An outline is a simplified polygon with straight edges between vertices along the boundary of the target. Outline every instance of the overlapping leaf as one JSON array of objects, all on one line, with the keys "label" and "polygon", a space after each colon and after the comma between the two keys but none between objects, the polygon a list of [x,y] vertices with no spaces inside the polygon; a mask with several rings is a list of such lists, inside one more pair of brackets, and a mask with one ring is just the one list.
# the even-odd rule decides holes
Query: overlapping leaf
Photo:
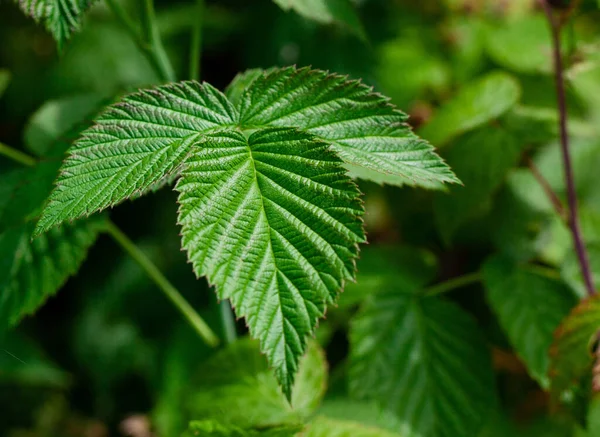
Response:
[{"label": "overlapping leaf", "polygon": [[302,435],[302,437],[401,437],[401,434],[397,434],[386,430],[361,424],[356,422],[331,419],[323,416],[318,416],[313,422],[308,425],[307,429]]},{"label": "overlapping leaf", "polygon": [[284,68],[258,77],[247,88],[240,101],[240,124],[248,128],[266,126],[297,126],[327,141],[345,162],[353,175],[365,179],[392,185],[408,185],[429,188],[439,188],[443,182],[457,182],[456,178],[445,163],[436,155],[431,145],[414,134],[406,123],[407,116],[389,103],[389,99],[372,91],[369,87],[339,75],[307,69]]},{"label": "overlapping leaf", "polygon": [[308,134],[291,129],[259,129],[247,138],[238,131],[227,131],[211,136],[191,154],[176,188],[180,193],[180,222],[182,226],[183,244],[198,276],[206,275],[211,283],[216,284],[219,297],[230,299],[238,315],[246,317],[252,335],[259,339],[285,392],[289,396],[298,361],[304,350],[305,337],[312,332],[327,303],[334,301],[345,280],[353,279],[354,261],[358,251],[357,243],[364,240],[358,190],[346,175],[339,159],[327,149],[327,145]]},{"label": "overlapping leaf", "polygon": [[485,264],[484,275],[488,301],[499,319],[501,325],[508,336],[517,353],[523,360],[532,376],[544,387],[548,387],[548,367],[549,363],[548,352],[553,339],[553,333],[575,303],[573,295],[563,283],[517,267],[504,258],[493,258]]},{"label": "overlapping leaf", "polygon": [[216,420],[209,420],[205,421],[194,421],[190,423],[189,429],[182,437],[194,437],[198,436],[211,437],[293,437],[303,428],[300,426],[290,426],[292,425],[270,427],[258,429],[245,429],[234,425],[221,423]]},{"label": "overlapping leaf", "polygon": [[62,47],[70,37],[72,33],[80,30],[82,25],[83,15],[95,0],[17,0],[21,8],[25,13],[33,18],[36,22],[44,24],[47,29],[51,32],[57,42],[58,46]]},{"label": "overlapping leaf", "polygon": [[414,293],[398,291],[378,295],[353,322],[350,333],[351,340],[350,387],[351,394],[356,397],[376,400],[384,407],[395,413],[404,424],[401,434],[437,437],[471,436],[476,434],[483,422],[495,396],[493,374],[486,344],[473,320],[456,305],[435,297],[422,297]]}]

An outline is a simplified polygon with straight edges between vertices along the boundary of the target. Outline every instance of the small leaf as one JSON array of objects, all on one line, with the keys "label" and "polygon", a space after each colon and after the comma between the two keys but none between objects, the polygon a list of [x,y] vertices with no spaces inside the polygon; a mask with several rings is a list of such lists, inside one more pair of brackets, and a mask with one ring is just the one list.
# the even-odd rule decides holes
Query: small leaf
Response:
[{"label": "small leaf", "polygon": [[204,421],[192,421],[187,432],[182,437],[194,437],[198,436],[209,437],[294,437],[298,432],[302,430],[302,426],[298,425],[290,425],[269,427],[258,429],[245,429],[234,425],[221,423],[215,420],[208,420]]},{"label": "small leaf", "polygon": [[406,123],[407,116],[389,103],[389,99],[372,91],[369,87],[341,76],[317,70],[286,68],[256,78],[246,90],[240,101],[240,122],[243,127],[254,128],[265,126],[298,127],[328,142],[344,161],[353,176],[381,183],[416,186],[428,188],[440,188],[442,183],[459,182],[446,164],[435,153],[432,146],[415,135]]},{"label": "small leaf", "polygon": [[485,76],[474,83],[464,87],[449,101],[445,103],[419,133],[433,144],[439,147],[461,134],[480,126],[500,116],[516,104],[519,99],[521,91],[518,81],[508,74],[500,72],[494,72]]},{"label": "small leaf", "polygon": [[261,341],[261,348],[266,354],[285,393],[289,397],[299,358],[304,353],[306,336],[313,333],[318,319],[324,314],[326,304],[335,301],[345,281],[353,278],[359,242],[364,241],[358,189],[345,174],[340,162],[328,149],[327,145],[293,129],[264,129],[255,132],[247,138],[238,131],[223,132],[210,137],[190,155],[176,188],[180,193],[179,221],[182,226],[183,245],[197,275],[208,277],[221,299],[230,299],[238,316],[246,317],[251,334]]},{"label": "small leaf", "polygon": [[60,50],[73,33],[81,30],[83,15],[90,7],[94,2],[94,0],[17,0],[23,12],[32,17],[36,22],[44,24],[48,31],[51,32]]},{"label": "small leaf", "polygon": [[364,29],[358,16],[350,0],[274,0],[276,4],[286,11],[292,9],[299,14],[309,19],[325,24],[336,23],[346,26],[362,39],[366,39]]},{"label": "small leaf", "polygon": [[569,396],[568,392],[577,388],[581,379],[587,375],[591,375],[594,358],[592,353],[593,347],[597,344],[600,327],[600,298],[597,294],[580,302],[561,323],[554,335],[554,340],[550,349],[550,368],[549,372],[551,395],[555,401],[560,401],[565,396]]},{"label": "small leaf", "polygon": [[436,193],[434,200],[434,210],[437,226],[445,240],[449,241],[456,230],[463,224],[486,210],[486,205],[490,207],[491,195],[500,186],[509,170],[517,165],[520,157],[521,147],[514,137],[502,129],[491,127],[485,127],[463,138],[451,148],[446,156],[447,161],[462,181],[465,186],[453,186],[448,193]]},{"label": "small leaf", "polygon": [[575,303],[573,295],[561,282],[547,278],[518,267],[506,259],[497,257],[487,262],[484,267],[484,280],[490,305],[497,315],[501,325],[519,357],[523,359],[530,373],[545,389],[549,383],[547,376],[549,363],[548,352],[553,339],[553,333]]},{"label": "small leaf", "polygon": [[364,425],[357,422],[332,419],[323,416],[319,416],[310,423],[306,431],[302,433],[302,437],[401,437],[401,435],[389,431],[374,427]]},{"label": "small leaf", "polygon": [[423,297],[411,290],[399,290],[377,295],[354,320],[350,332],[351,354],[349,375],[351,396],[361,399],[373,399],[392,412],[404,423],[400,434],[447,437],[476,435],[495,399],[494,381],[488,349],[478,327],[469,315],[454,304],[436,297]]},{"label": "small leaf", "polygon": [[221,125],[232,124],[236,115],[235,111],[223,94],[208,85],[201,85],[195,82],[181,82],[139,92],[125,97],[122,102],[113,105],[96,120],[96,125],[86,130],[69,150],[69,155],[62,166],[57,185],[38,223],[35,234],[39,234],[63,222],[85,216],[117,204],[125,199],[153,189],[177,175],[184,160],[194,143],[199,142],[198,135]]},{"label": "small leaf", "polygon": [[0,69],[0,97],[3,95],[10,82],[11,76],[10,72],[8,70],[4,69]]},{"label": "small leaf", "polygon": [[190,417],[197,419],[214,419],[246,429],[262,428],[283,425],[296,425],[311,415],[322,399],[325,390],[327,371],[327,365],[322,351],[316,343],[310,342],[306,355],[300,360],[299,370],[292,393],[292,406],[286,401],[257,344],[249,339],[243,339],[236,342],[210,359],[198,372],[200,378],[197,383],[192,385],[194,392],[187,401]]}]

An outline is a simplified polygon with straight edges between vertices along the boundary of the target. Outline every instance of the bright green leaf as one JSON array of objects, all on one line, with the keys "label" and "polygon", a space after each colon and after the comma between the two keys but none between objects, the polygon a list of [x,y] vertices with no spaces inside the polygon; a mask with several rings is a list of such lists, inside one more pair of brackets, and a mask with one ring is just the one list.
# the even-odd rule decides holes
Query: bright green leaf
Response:
[{"label": "bright green leaf", "polygon": [[45,25],[47,29],[53,36],[61,49],[73,33],[81,30],[82,22],[84,14],[94,2],[94,0],[17,0],[24,13],[30,16],[37,22]]},{"label": "bright green leaf", "polygon": [[237,315],[246,317],[251,334],[259,340],[285,392],[289,396],[299,357],[303,354],[306,336],[312,333],[327,304],[335,301],[345,281],[354,278],[354,264],[358,251],[357,243],[364,240],[358,189],[346,175],[340,161],[328,150],[327,145],[304,133],[291,129],[262,129],[246,137],[238,131],[222,132],[209,138],[191,154],[176,188],[180,193],[179,221],[182,226],[183,244],[197,274],[207,276],[221,299],[230,299]]},{"label": "bright green leaf", "polygon": [[294,425],[301,422],[312,414],[324,395],[327,375],[327,365],[322,351],[316,343],[311,342],[304,357],[300,361],[298,374],[292,392],[292,402],[291,407],[282,394],[276,381],[256,343],[244,338],[236,342],[209,360],[198,372],[200,378],[197,384],[193,384],[194,392],[187,401],[190,417],[198,419],[217,419],[224,423],[230,423],[245,429],[260,428],[279,425]]},{"label": "bright green leaf", "polygon": [[516,104],[520,96],[520,87],[518,82],[510,75],[500,72],[493,72],[475,82],[464,87],[450,100],[444,103],[419,133],[433,144],[439,147],[461,134],[480,126],[500,116]]},{"label": "bright green leaf", "polygon": [[[579,261],[577,254],[574,250],[569,250],[561,266],[561,274],[563,278],[575,291],[580,298],[585,298],[587,294],[587,290],[583,278]],[[594,284],[600,284],[600,244],[596,242],[593,244],[588,244],[587,247],[588,255]]]},{"label": "bright green leaf", "polygon": [[394,413],[403,423],[402,433],[434,437],[475,436],[495,400],[494,381],[488,348],[477,326],[470,316],[454,304],[436,297],[422,297],[415,290],[400,290],[377,295],[354,320],[350,330],[351,358],[349,374],[351,395],[357,398],[377,400],[383,407]]},{"label": "bright green leaf", "polygon": [[63,164],[56,188],[50,197],[49,202],[38,223],[36,234],[43,232],[65,221],[85,216],[114,205],[128,198],[155,188],[177,174],[193,144],[199,141],[198,136],[220,125],[232,124],[236,115],[235,110],[220,92],[208,85],[201,85],[195,82],[181,82],[139,92],[126,97],[123,101],[112,106],[96,120],[96,125],[86,130],[69,150],[69,155]]},{"label": "bright green leaf", "polygon": [[362,39],[366,39],[363,27],[359,18],[350,0],[274,0],[274,2],[286,11],[292,9],[299,14],[312,20],[325,24],[335,23],[346,26]]},{"label": "bright green leaf", "polygon": [[449,150],[445,157],[451,167],[463,182],[464,186],[454,186],[446,193],[436,193],[434,200],[434,212],[437,226],[445,240],[449,241],[456,230],[463,224],[469,220],[476,217],[490,206],[491,197],[495,190],[500,186],[509,170],[518,164],[522,145],[511,135],[504,130],[492,127],[488,127],[476,131],[462,139]]},{"label": "bright green leaf", "polygon": [[395,432],[402,427],[401,421],[392,413],[383,409],[375,401],[358,401],[345,398],[337,398],[333,399],[326,399],[321,407],[318,411],[318,415],[337,420],[356,422],[369,427],[380,428],[391,432]]},{"label": "bright green leaf", "polygon": [[345,162],[353,176],[381,183],[416,186],[428,188],[439,188],[444,182],[457,182],[456,178],[445,163],[435,154],[432,146],[415,135],[406,123],[407,116],[389,103],[389,99],[372,91],[369,87],[341,76],[317,70],[286,68],[256,78],[242,96],[240,106],[240,122],[243,127],[256,128],[265,126],[298,127],[327,141]]},{"label": "bright green leaf", "polygon": [[597,342],[600,329],[600,299],[597,294],[580,302],[561,323],[554,335],[554,340],[550,349],[550,367],[549,372],[551,393],[554,400],[565,400],[572,396],[568,392],[575,389],[585,375],[591,375],[594,358],[592,351],[594,346]]},{"label": "bright green leaf", "polygon": [[298,425],[290,425],[270,427],[266,427],[258,429],[246,429],[230,424],[224,424],[214,420],[208,420],[204,421],[192,421],[187,432],[182,437],[194,437],[198,436],[209,437],[294,437],[298,432],[302,430],[302,426]]},{"label": "bright green leaf", "polygon": [[518,267],[506,259],[494,258],[487,262],[483,270],[488,301],[493,309],[516,352],[526,365],[530,374],[544,387],[549,386],[547,376],[549,363],[548,352],[553,340],[553,333],[575,303],[573,295],[562,283]]},{"label": "bright green leaf", "polygon": [[389,431],[374,427],[367,426],[353,421],[345,421],[332,419],[322,416],[318,416],[308,426],[306,431],[302,435],[302,437],[403,437],[399,434],[393,433]]}]

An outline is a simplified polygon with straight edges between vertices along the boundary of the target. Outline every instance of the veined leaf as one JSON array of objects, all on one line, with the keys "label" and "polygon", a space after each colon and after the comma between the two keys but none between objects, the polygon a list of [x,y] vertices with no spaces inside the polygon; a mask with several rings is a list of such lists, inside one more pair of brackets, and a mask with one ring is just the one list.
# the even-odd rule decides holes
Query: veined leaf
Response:
[{"label": "veined leaf", "polygon": [[459,182],[446,164],[436,155],[432,146],[414,134],[406,123],[407,116],[389,103],[389,99],[379,94],[360,82],[349,80],[345,77],[307,68],[296,69],[291,67],[274,71],[256,78],[246,90],[240,100],[240,124],[248,129],[267,126],[298,127],[328,142],[344,161],[353,176],[391,185],[406,185],[430,188],[439,188],[443,182]]},{"label": "veined leaf", "polygon": [[361,218],[362,211],[357,188],[346,175],[340,161],[329,151],[326,144],[294,129],[262,129],[253,133],[247,138],[239,131],[225,131],[211,136],[191,153],[176,188],[181,193],[179,221],[182,226],[183,244],[197,274],[208,277],[221,299],[230,299],[237,315],[246,317],[251,334],[261,341],[261,348],[266,354],[285,393],[289,397],[299,358],[305,349],[305,338],[312,333],[327,304],[335,300],[345,281],[353,278],[359,242],[364,241]]},{"label": "veined leaf", "polygon": [[598,340],[598,334],[600,330],[600,298],[597,294],[580,302],[563,321],[555,332],[554,340],[550,349],[550,368],[549,372],[551,393],[555,400],[560,400],[564,395],[577,386],[582,378],[588,373],[591,378],[592,366],[594,360],[593,349]]},{"label": "veined leaf", "polygon": [[493,72],[460,90],[451,100],[445,103],[419,133],[433,144],[439,147],[461,134],[480,126],[489,121],[498,117],[515,105],[520,97],[521,91],[518,81],[512,76],[502,72]]},{"label": "veined leaf", "polygon": [[285,11],[292,9],[299,14],[312,20],[325,24],[335,23],[345,25],[361,38],[366,39],[363,27],[357,14],[350,0],[273,0]]},{"label": "veined leaf", "polygon": [[211,437],[294,437],[298,432],[302,430],[302,426],[298,425],[290,425],[269,427],[258,429],[246,429],[230,424],[226,424],[213,420],[208,420],[204,421],[192,421],[187,432],[182,437],[194,437],[198,436]]},{"label": "veined leaf", "polygon": [[401,434],[397,434],[386,430],[361,424],[357,422],[331,419],[323,416],[319,416],[312,421],[308,426],[307,430],[302,435],[302,437],[401,437]]},{"label": "veined leaf", "polygon": [[476,435],[495,399],[493,374],[488,349],[479,329],[470,316],[454,304],[436,297],[425,297],[407,290],[398,290],[377,295],[354,320],[350,330],[351,358],[349,374],[351,395],[357,398],[377,400],[382,406],[394,413],[404,424],[401,434],[441,437],[468,436]]},{"label": "veined leaf", "polygon": [[50,197],[48,205],[38,223],[36,234],[43,232],[65,221],[88,215],[155,188],[177,174],[192,145],[199,141],[199,135],[221,125],[232,125],[237,113],[223,94],[206,84],[201,85],[195,82],[182,82],[139,92],[126,97],[122,102],[112,106],[96,120],[96,125],[85,131],[69,150],[69,155],[63,164],[56,188]]},{"label": "veined leaf", "polygon": [[33,18],[36,22],[44,24],[47,29],[51,32],[57,42],[60,49],[70,37],[72,33],[80,30],[82,25],[83,15],[95,0],[18,0],[19,5],[25,13]]},{"label": "veined leaf", "polygon": [[548,388],[548,352],[553,339],[553,333],[575,303],[574,295],[560,282],[517,267],[507,260],[500,258],[493,258],[484,266],[484,276],[488,300],[517,353],[523,360],[532,376],[544,387]]},{"label": "veined leaf", "polygon": [[29,223],[16,228],[10,228],[0,234],[0,251],[3,255],[0,265],[0,332],[15,325],[25,316],[31,314],[41,306],[49,296],[53,295],[63,284],[67,278],[75,273],[87,255],[87,251],[94,242],[100,230],[99,219],[95,223],[81,222],[55,229],[30,241],[33,225]]}]

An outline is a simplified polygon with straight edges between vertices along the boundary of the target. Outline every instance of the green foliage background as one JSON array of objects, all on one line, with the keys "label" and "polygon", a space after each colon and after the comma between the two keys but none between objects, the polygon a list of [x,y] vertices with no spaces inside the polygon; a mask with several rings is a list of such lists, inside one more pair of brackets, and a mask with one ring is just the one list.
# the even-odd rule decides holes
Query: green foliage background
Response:
[{"label": "green foliage background", "polygon": [[[63,7],[90,9],[70,27],[45,11],[35,15],[42,27],[21,13],[39,2],[0,2],[0,140],[41,160],[30,170],[0,156],[0,329],[13,324],[45,303],[35,314],[0,336],[0,435],[56,437],[122,435],[126,425],[152,426],[158,436],[180,436],[194,420],[186,435],[345,437],[461,437],[594,436],[600,415],[590,395],[592,360],[588,343],[600,324],[597,299],[572,308],[586,295],[567,229],[527,164],[530,158],[563,202],[566,194],[557,139],[557,118],[548,26],[534,1],[434,0],[286,1],[207,0],[203,9],[201,79],[224,91],[239,71],[293,65],[324,69],[364,81],[408,114],[416,133],[433,144],[463,183],[435,191],[361,181],[368,246],[362,245],[356,283],[348,284],[336,307],[331,304],[300,364],[289,406],[257,345],[245,339],[217,352],[204,344],[135,263],[103,232],[104,214],[45,235],[48,240],[23,251],[71,138],[71,132],[88,126],[101,108],[134,91],[161,83],[159,76],[103,2],[65,1]],[[583,230],[596,280],[600,278],[600,11],[596,0],[583,0],[563,33],[573,157]],[[221,309],[205,278],[197,279],[180,248],[176,191],[166,188],[114,208],[109,216],[138,244],[222,338]],[[158,29],[178,79],[187,79],[190,32],[198,17],[194,1],[155,1]],[[50,262],[65,241],[73,241],[76,256],[64,267]],[[136,1],[118,2],[135,17]],[[248,332],[244,321],[237,321],[238,333]],[[230,100],[243,98],[231,89]]]}]

